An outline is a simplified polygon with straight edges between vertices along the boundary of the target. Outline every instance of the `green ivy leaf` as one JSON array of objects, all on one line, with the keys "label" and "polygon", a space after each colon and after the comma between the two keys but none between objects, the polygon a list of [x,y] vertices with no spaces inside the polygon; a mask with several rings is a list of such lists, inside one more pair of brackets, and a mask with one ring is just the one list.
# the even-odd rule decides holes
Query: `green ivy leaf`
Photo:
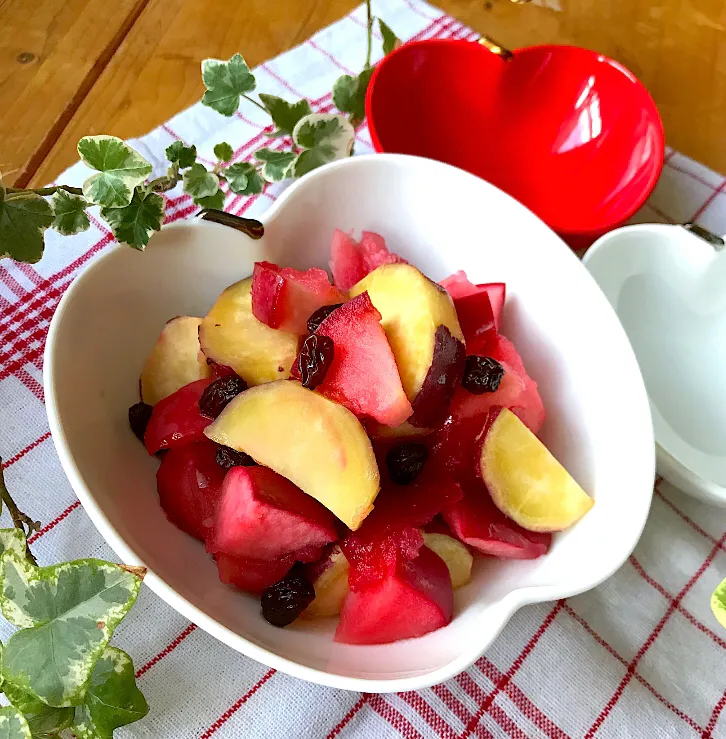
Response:
[{"label": "green ivy leaf", "polygon": [[193,165],[196,160],[197,153],[195,145],[189,147],[185,146],[182,141],[176,141],[166,148],[165,153],[167,159],[173,163],[178,163],[180,169],[184,169]]},{"label": "green ivy leaf", "polygon": [[390,53],[395,49],[399,47],[402,43],[388,25],[380,18],[378,19],[380,31],[383,39],[382,45],[384,56]]},{"label": "green ivy leaf", "polygon": [[229,166],[223,173],[229,185],[231,191],[237,194],[248,195],[257,194],[261,193],[264,187],[264,181],[254,165],[249,162],[239,162]]},{"label": "green ivy leaf", "polygon": [[196,198],[209,197],[214,195],[219,190],[219,179],[217,175],[208,171],[201,163],[195,163],[183,174],[183,191]]},{"label": "green ivy leaf", "polygon": [[240,54],[236,54],[226,62],[214,59],[207,59],[202,62],[202,76],[204,84],[207,89],[202,98],[202,103],[207,106],[226,116],[232,116],[238,109],[241,96],[254,90],[256,86],[256,81],[245,61]]},{"label": "green ivy leaf", "polygon": [[115,729],[140,720],[148,714],[148,705],[143,695],[136,685],[133,664],[129,655],[117,648],[108,647],[94,669],[83,703],[76,708],[73,729],[79,739],[87,737],[100,737],[100,739],[113,739],[113,733]]},{"label": "green ivy leaf", "polygon": [[54,708],[46,706],[40,712],[32,714],[25,713],[25,717],[28,723],[33,739],[56,739],[62,731],[71,727],[75,713],[73,707],[61,708]]},{"label": "green ivy leaf", "polygon": [[212,196],[201,198],[195,198],[194,203],[200,207],[206,209],[224,210],[225,200],[225,193],[220,189]]},{"label": "green ivy leaf", "polygon": [[42,568],[35,567],[14,551],[6,551],[0,560],[0,608],[5,618],[21,629],[11,636],[4,648],[2,663],[2,674],[6,686],[34,695],[49,706],[64,707],[77,705],[81,702],[94,668],[117,626],[135,602],[142,580],[140,576],[120,566],[94,559],[80,560]]},{"label": "green ivy leaf", "polygon": [[320,166],[350,155],[355,134],[353,127],[343,116],[335,114],[313,114],[302,119],[297,124],[293,133],[293,141],[306,151],[301,152],[291,169],[291,174],[295,177],[299,177]]},{"label": "green ivy leaf", "polygon": [[213,151],[218,160],[222,162],[227,162],[231,161],[234,156],[234,151],[231,145],[227,142],[223,142],[216,145],[215,146]]},{"label": "green ivy leaf", "polygon": [[26,539],[24,533],[16,528],[8,528],[4,529],[0,529],[0,556],[6,551],[10,551],[14,552],[20,556],[25,556],[26,550]]},{"label": "green ivy leaf", "polygon": [[335,83],[333,87],[333,102],[339,111],[350,114],[350,122],[354,127],[365,119],[365,104],[366,92],[374,69],[371,67],[363,70],[358,76],[342,75]]},{"label": "green ivy leaf", "polygon": [[152,173],[152,165],[122,140],[112,136],[102,135],[85,137],[80,140],[77,147],[81,160],[90,167],[99,171],[83,183],[83,193],[87,199],[93,203],[112,208],[126,206],[132,201],[134,188],[142,183]]},{"label": "green ivy leaf", "polygon": [[726,628],[726,579],[724,579],[712,594],[710,603],[713,614],[721,625]]},{"label": "green ivy leaf", "polygon": [[155,193],[144,193],[137,189],[130,204],[123,208],[101,208],[101,215],[109,224],[116,239],[120,242],[142,251],[147,244],[152,233],[161,229],[164,220],[165,210],[164,198]]},{"label": "green ivy leaf", "polygon": [[280,97],[263,93],[259,93],[259,98],[270,115],[276,127],[276,131],[268,135],[272,138],[284,135],[291,135],[295,126],[300,119],[312,112],[309,102],[305,99],[302,99],[297,102],[292,104]]},{"label": "green ivy leaf", "polygon": [[64,190],[57,190],[52,197],[51,201],[55,216],[52,227],[63,235],[73,235],[87,230],[91,224],[86,211],[90,204],[81,196],[69,193]]},{"label": "green ivy leaf", "polygon": [[9,257],[17,261],[35,263],[42,257],[44,246],[44,232],[53,222],[53,212],[51,206],[43,197],[31,192],[8,194],[0,201],[0,258]]},{"label": "green ivy leaf", "polygon": [[11,706],[0,707],[0,739],[33,739],[27,722],[20,712],[15,708]]},{"label": "green ivy leaf", "polygon": [[291,166],[296,159],[296,154],[292,152],[281,151],[277,151],[267,148],[261,148],[254,155],[257,160],[263,162],[262,173],[262,177],[269,182],[278,182],[284,180],[288,175],[289,170]]}]

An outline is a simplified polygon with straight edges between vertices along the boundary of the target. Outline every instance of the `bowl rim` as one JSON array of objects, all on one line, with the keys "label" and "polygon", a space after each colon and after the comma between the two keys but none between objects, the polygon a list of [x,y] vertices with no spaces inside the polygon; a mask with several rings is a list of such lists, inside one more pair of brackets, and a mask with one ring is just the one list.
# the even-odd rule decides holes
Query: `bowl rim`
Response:
[{"label": "bowl rim", "polygon": [[[656,145],[654,156],[657,160],[640,195],[625,212],[618,217],[600,221],[586,228],[576,228],[555,223],[544,222],[550,228],[567,239],[594,239],[626,222],[639,210],[651,195],[658,181],[665,162],[665,134],[663,122],[656,104],[647,88],[632,72],[618,61],[598,52],[573,45],[563,44],[538,44],[514,49],[510,52],[514,54],[526,52],[566,49],[592,57],[596,57],[599,62],[612,67],[625,76],[643,96],[652,121],[655,125]],[[457,47],[476,46],[486,47],[476,40],[445,38],[415,40],[404,43],[382,58],[374,68],[367,90],[365,100],[365,112],[372,143],[375,153],[391,153],[384,148],[376,128],[372,102],[375,88],[379,76],[389,60],[412,49],[436,45]]]},{"label": "bowl rim", "polygon": [[[647,506],[643,506],[642,517],[631,545],[595,578],[575,583],[569,587],[550,585],[525,586],[512,591],[499,601],[497,609],[498,622],[485,638],[464,649],[460,655],[441,667],[403,677],[387,679],[354,677],[307,666],[267,650],[215,620],[180,594],[152,570],[148,570],[144,581],[154,593],[189,620],[225,644],[253,659],[295,677],[326,686],[360,692],[385,693],[423,689],[448,680],[470,667],[491,645],[518,609],[525,605],[568,598],[596,587],[613,575],[626,561],[639,540],[648,518],[653,490],[647,494]],[[61,421],[55,394],[55,364],[56,336],[67,306],[75,292],[90,278],[103,262],[127,247],[116,244],[93,260],[73,281],[63,295],[51,320],[44,355],[43,379],[46,396],[46,409],[52,438],[63,469],[81,503],[99,532],[116,554],[126,565],[145,565],[117,532],[87,486],[73,457]],[[484,182],[476,176],[445,163],[420,157],[398,154],[369,154],[336,161],[318,169],[292,184],[259,219],[266,225],[270,224],[294,192],[316,177],[325,177],[332,169],[365,167],[369,161],[423,163],[427,166],[444,167]],[[192,228],[222,229],[227,227],[197,218],[166,224],[163,229],[182,230]],[[550,228],[523,205],[490,183],[485,183],[538,219],[545,228]],[[632,349],[613,310],[615,329],[621,331],[631,354]],[[655,474],[655,450],[653,446],[652,460],[643,462]],[[576,260],[574,255],[564,243],[561,247]],[[641,389],[648,408],[644,384]]]}]

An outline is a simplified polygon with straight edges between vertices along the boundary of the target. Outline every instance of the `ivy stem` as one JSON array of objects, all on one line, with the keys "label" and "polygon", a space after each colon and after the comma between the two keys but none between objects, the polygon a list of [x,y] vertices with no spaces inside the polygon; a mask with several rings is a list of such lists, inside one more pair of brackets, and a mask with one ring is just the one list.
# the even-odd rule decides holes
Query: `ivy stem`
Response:
[{"label": "ivy stem", "polygon": [[59,190],[63,190],[71,194],[82,195],[83,193],[81,188],[63,185],[59,185],[55,186],[51,186],[40,188],[31,189],[19,188],[6,188],[6,193],[11,194],[16,193],[31,192],[41,196],[47,196],[52,195]]},{"label": "ivy stem", "polygon": [[372,41],[373,19],[371,4],[371,0],[366,0],[367,20],[367,51],[365,64],[365,68],[367,69],[371,66],[372,48]]},{"label": "ivy stem", "polygon": [[253,98],[247,95],[248,94],[243,94],[242,97],[253,104],[266,113],[267,113],[267,111],[265,107],[260,103]]},{"label": "ivy stem", "polygon": [[[14,526],[20,530],[27,538],[32,532],[36,532],[40,530],[41,526],[40,522],[34,521],[28,516],[20,510],[14,501],[6,485],[2,468],[2,460],[0,457],[0,499],[6,506],[11,516]],[[26,541],[26,554],[28,558],[33,564],[37,566],[37,562]]]}]

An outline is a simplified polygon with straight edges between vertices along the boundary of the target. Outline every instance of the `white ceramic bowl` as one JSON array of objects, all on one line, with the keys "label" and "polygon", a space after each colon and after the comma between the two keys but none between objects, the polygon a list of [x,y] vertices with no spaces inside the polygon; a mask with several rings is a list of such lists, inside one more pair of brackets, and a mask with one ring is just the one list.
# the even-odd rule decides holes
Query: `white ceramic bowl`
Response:
[{"label": "white ceramic bowl", "polygon": [[[45,386],[50,427],[64,470],[95,525],[124,562],[148,567],[147,584],[169,604],[205,630],[246,655],[295,676],[331,686],[375,692],[416,689],[442,682],[468,667],[485,651],[517,609],[525,604],[558,599],[593,588],[616,571],[634,548],[648,515],[654,472],[654,446],[648,402],[634,354],[615,314],[589,274],[560,239],[520,203],[475,176],[434,161],[394,155],[376,155],[341,161],[312,173],[286,191],[264,217],[266,235],[257,242],[228,227],[206,222],[174,224],[155,237],[144,255],[122,246],[107,252],[78,277],[63,298],[51,324],[45,359]],[[455,618],[449,626],[425,637],[382,646],[347,646],[333,643],[334,618],[277,630],[261,619],[258,600],[233,591],[219,582],[215,565],[202,546],[169,523],[158,505],[155,484],[156,459],[149,457],[128,428],[127,408],[138,400],[138,374],[166,319],[181,314],[203,316],[224,287],[250,274],[255,260],[263,259],[298,267],[326,266],[333,228],[374,230],[385,235],[391,248],[437,280],[464,268],[473,281],[505,281],[509,290],[502,330],[515,342],[541,390],[548,414],[542,438],[597,502],[592,511],[571,530],[557,537],[550,554],[536,561],[477,559],[472,582],[455,594]]]}]

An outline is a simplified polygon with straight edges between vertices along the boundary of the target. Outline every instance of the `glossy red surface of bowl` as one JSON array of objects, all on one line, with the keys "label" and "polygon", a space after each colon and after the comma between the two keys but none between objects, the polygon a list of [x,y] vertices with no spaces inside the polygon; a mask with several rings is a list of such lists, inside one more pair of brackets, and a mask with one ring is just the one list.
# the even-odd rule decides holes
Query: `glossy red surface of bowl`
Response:
[{"label": "glossy red surface of bowl", "polygon": [[622,65],[595,52],[574,47],[542,46],[519,49],[507,61],[479,43],[446,39],[407,43],[384,58],[377,66],[368,89],[365,112],[376,151],[415,154],[450,163],[486,179],[524,203],[575,248],[587,246],[600,235],[624,222],[644,203],[656,183],[663,164],[664,134],[657,108],[644,86]]}]

